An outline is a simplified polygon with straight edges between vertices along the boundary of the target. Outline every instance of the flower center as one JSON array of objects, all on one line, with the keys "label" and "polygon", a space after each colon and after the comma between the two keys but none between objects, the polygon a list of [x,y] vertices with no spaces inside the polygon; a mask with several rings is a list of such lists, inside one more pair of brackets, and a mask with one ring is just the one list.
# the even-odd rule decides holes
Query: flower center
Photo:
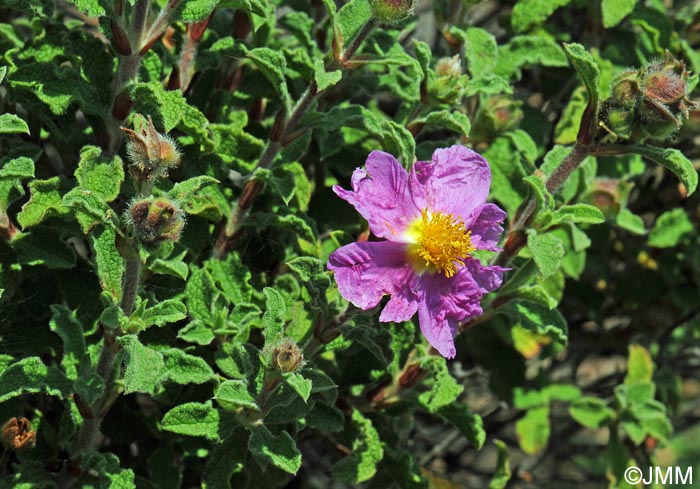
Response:
[{"label": "flower center", "polygon": [[458,266],[464,266],[464,259],[477,249],[472,245],[470,238],[471,232],[467,230],[463,222],[452,215],[440,212],[433,213],[423,208],[421,217],[414,222],[409,228],[409,234],[413,242],[408,248],[409,259],[417,268],[421,268],[442,273],[447,277],[451,277],[456,273]]}]

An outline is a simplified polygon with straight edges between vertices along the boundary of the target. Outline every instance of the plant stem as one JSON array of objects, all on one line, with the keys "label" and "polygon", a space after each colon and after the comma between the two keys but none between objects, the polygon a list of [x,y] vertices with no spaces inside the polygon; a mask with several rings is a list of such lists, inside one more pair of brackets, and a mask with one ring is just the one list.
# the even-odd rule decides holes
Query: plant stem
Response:
[{"label": "plant stem", "polygon": [[[322,92],[318,91],[315,80],[312,81],[294,107],[286,119],[282,111],[278,114],[265,147],[255,168],[269,168],[277,155],[286,145],[301,135],[296,126],[308,109]],[[240,197],[226,224],[220,232],[214,244],[213,251],[213,256],[218,259],[223,259],[231,248],[254,201],[262,191],[262,184],[250,179],[246,184]],[[342,68],[347,64],[370,32],[375,26],[374,22],[370,21],[363,27],[347,49],[327,64],[326,69],[330,71]]]},{"label": "plant stem", "polygon": [[[537,201],[534,195],[531,195],[524,205],[520,207],[516,213],[514,220],[510,223],[510,228],[506,243],[505,249],[497,254],[492,261],[492,263],[501,266],[505,265],[516,255],[524,243],[521,236],[519,236],[531,221],[537,206]],[[595,154],[593,147],[576,144],[568,155],[550,175],[546,181],[545,185],[548,192],[553,193],[561,186],[590,154]],[[508,243],[515,240],[522,242],[510,249]]]}]

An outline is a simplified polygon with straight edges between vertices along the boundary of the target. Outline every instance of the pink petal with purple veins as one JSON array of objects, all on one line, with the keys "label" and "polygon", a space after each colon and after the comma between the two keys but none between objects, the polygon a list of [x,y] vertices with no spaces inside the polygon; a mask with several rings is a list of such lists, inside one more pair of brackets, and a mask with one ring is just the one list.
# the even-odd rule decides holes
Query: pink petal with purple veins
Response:
[{"label": "pink petal with purple veins", "polygon": [[500,251],[498,245],[503,229],[501,225],[506,217],[506,213],[496,205],[488,203],[477,207],[469,218],[465,223],[467,229],[471,231],[471,243],[478,249],[493,251]]},{"label": "pink petal with purple veins", "polygon": [[429,343],[445,357],[450,358],[455,357],[454,343],[453,339],[458,323],[478,316],[482,314],[480,303],[483,293],[483,289],[472,277],[470,273],[466,268],[462,268],[453,277],[448,278],[441,274],[425,274],[420,277],[420,287],[423,292],[418,309],[421,330]]},{"label": "pink petal with purple veins", "polygon": [[[397,293],[400,297],[414,277],[414,273],[406,261],[405,254],[405,245],[389,241],[371,242],[354,243],[341,247],[330,255],[328,263],[328,268],[333,271],[341,295],[358,307],[364,310],[369,309],[377,305],[384,295]],[[406,295],[407,302],[411,295]]]},{"label": "pink petal with purple veins", "polygon": [[465,261],[465,268],[479,287],[482,293],[487,293],[495,290],[501,286],[504,273],[511,269],[498,266],[488,266],[482,265],[480,261],[474,258]]},{"label": "pink petal with purple veins", "polygon": [[460,145],[455,145],[449,148],[435,150],[431,162],[415,162],[414,169],[418,179],[425,189],[427,202],[429,210],[447,213],[465,219],[470,216],[476,207],[486,202],[488,196],[491,179],[491,173],[487,162],[482,156],[472,150]]},{"label": "pink petal with purple veins", "polygon": [[371,232],[376,236],[395,241],[402,240],[401,235],[408,225],[420,215],[420,211],[413,199],[423,200],[423,187],[409,184],[409,174],[392,155],[379,151],[373,151],[369,156],[366,163],[366,171],[360,168],[354,171],[351,182],[354,191],[349,191],[337,186],[333,187],[334,192],[339,196],[354,206],[359,213],[368,221]]}]

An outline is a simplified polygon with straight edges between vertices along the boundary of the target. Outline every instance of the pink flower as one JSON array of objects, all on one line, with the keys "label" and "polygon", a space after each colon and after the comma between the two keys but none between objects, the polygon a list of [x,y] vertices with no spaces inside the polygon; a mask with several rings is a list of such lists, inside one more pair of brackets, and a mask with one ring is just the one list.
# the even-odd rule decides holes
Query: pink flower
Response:
[{"label": "pink flower", "polygon": [[491,180],[490,169],[485,159],[475,152],[462,146],[455,145],[449,148],[436,150],[430,162],[416,162],[410,174],[389,154],[379,151],[371,152],[366,163],[366,170],[356,168],[351,180],[352,192],[335,185],[333,191],[352,205],[368,221],[371,232],[384,241],[351,243],[330,254],[328,268],[333,270],[341,295],[363,310],[376,306],[385,294],[392,296],[380,314],[380,322],[405,322],[418,312],[421,331],[429,343],[448,359],[455,356],[454,338],[459,323],[480,316],[483,312],[480,305],[481,296],[500,287],[505,269],[497,266],[485,266],[470,255],[476,250],[499,251],[497,247],[506,213],[494,204],[486,203]]}]

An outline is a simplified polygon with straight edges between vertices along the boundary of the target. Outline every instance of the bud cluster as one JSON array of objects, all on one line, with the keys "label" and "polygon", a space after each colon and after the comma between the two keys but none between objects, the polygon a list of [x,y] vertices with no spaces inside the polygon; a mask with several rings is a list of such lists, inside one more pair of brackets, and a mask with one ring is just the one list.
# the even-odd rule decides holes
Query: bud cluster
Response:
[{"label": "bud cluster", "polygon": [[127,139],[127,152],[130,162],[130,170],[134,179],[138,181],[153,181],[158,178],[166,177],[169,169],[177,166],[180,162],[181,154],[176,143],[168,136],[157,132],[149,115],[147,122],[143,122],[140,130],[136,131],[122,127]]},{"label": "bud cluster", "polygon": [[165,240],[178,241],[185,224],[184,213],[176,203],[167,197],[149,197],[144,199],[132,201],[126,215],[127,222],[132,226],[134,234],[139,242],[147,246],[156,246]]},{"label": "bud cluster", "polygon": [[622,73],[612,81],[611,96],[601,104],[599,117],[601,126],[607,133],[605,137],[612,140],[629,140],[640,141],[647,138],[660,139],[665,138],[681,127],[682,120],[689,118],[689,110],[695,107],[697,103],[689,100],[688,85],[689,74],[683,62],[675,59],[667,50],[665,58],[651,63],[637,70],[629,70]]},{"label": "bud cluster", "polygon": [[267,360],[267,363],[271,368],[283,373],[298,372],[305,364],[303,352],[293,339],[289,338],[283,338],[266,348],[263,353]]}]

